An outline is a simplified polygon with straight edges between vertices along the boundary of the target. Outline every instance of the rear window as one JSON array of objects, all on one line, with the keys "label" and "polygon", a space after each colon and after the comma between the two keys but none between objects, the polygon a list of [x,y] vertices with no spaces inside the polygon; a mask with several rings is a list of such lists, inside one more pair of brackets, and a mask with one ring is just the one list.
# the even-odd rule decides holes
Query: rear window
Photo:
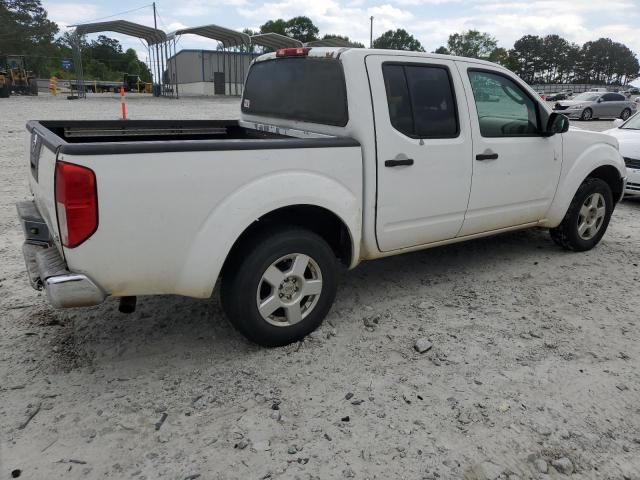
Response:
[{"label": "rear window", "polygon": [[251,67],[245,86],[242,104],[242,113],[282,118],[326,125],[345,126],[348,121],[347,100],[344,76],[341,63],[334,59],[307,57],[303,58],[287,58],[257,62]]}]

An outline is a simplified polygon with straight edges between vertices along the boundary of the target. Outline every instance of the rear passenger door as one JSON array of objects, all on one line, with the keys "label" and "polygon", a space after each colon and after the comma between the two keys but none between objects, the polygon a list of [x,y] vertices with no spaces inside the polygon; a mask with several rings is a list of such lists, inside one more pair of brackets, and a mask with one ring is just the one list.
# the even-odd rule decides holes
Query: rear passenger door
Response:
[{"label": "rear passenger door", "polygon": [[602,109],[602,116],[607,117],[612,117],[616,118],[619,117],[623,109],[626,104],[626,100],[624,96],[616,93],[606,93],[601,97],[602,101],[601,105]]},{"label": "rear passenger door", "polygon": [[462,226],[467,205],[471,183],[471,135],[463,87],[453,61],[411,56],[368,55],[365,60],[373,100],[377,156],[377,203],[376,234],[380,250],[389,251],[454,238]]}]

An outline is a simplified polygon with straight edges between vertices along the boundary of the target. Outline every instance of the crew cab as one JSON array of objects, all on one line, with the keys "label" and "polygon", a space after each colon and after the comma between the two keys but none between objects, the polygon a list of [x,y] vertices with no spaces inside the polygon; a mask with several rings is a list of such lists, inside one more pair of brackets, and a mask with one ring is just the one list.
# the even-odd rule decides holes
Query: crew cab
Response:
[{"label": "crew cab", "polygon": [[244,86],[240,121],[32,121],[28,123],[30,156],[27,171],[33,198],[17,205],[26,236],[24,253],[32,285],[45,289],[50,303],[57,307],[80,307],[99,304],[109,297],[121,297],[122,310],[132,310],[136,296],[170,294],[208,299],[219,281],[220,300],[228,318],[247,338],[264,346],[283,345],[299,339],[320,325],[336,296],[339,267],[355,268],[360,262],[524,228],[539,227],[550,229],[552,239],[566,250],[583,251],[593,248],[604,235],[613,211],[625,188],[626,168],[613,136],[570,128],[566,116],[554,112],[515,74],[497,65],[481,60],[413,52],[363,49],[293,48],[262,55],[252,63]]}]

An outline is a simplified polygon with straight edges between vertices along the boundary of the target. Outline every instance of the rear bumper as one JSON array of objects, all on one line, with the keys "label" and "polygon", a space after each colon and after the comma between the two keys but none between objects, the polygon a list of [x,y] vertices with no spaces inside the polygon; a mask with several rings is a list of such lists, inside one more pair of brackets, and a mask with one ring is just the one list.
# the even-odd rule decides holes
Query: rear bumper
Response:
[{"label": "rear bumper", "polygon": [[104,291],[87,276],[69,271],[65,262],[55,246],[51,242],[46,224],[40,215],[34,202],[28,201],[17,204],[18,213],[25,235],[25,241],[23,245],[23,252],[30,282],[36,290],[45,290],[48,299],[52,306],[59,308],[83,307],[101,304],[107,297]]}]

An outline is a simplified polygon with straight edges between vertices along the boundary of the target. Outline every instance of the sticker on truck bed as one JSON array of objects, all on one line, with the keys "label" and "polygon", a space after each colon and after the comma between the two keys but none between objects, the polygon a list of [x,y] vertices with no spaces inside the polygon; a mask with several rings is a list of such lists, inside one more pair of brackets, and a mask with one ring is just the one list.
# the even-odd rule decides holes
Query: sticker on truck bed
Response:
[{"label": "sticker on truck bed", "polygon": [[248,99],[244,99],[243,106],[243,107],[248,109],[249,107],[250,109],[250,100]]}]

